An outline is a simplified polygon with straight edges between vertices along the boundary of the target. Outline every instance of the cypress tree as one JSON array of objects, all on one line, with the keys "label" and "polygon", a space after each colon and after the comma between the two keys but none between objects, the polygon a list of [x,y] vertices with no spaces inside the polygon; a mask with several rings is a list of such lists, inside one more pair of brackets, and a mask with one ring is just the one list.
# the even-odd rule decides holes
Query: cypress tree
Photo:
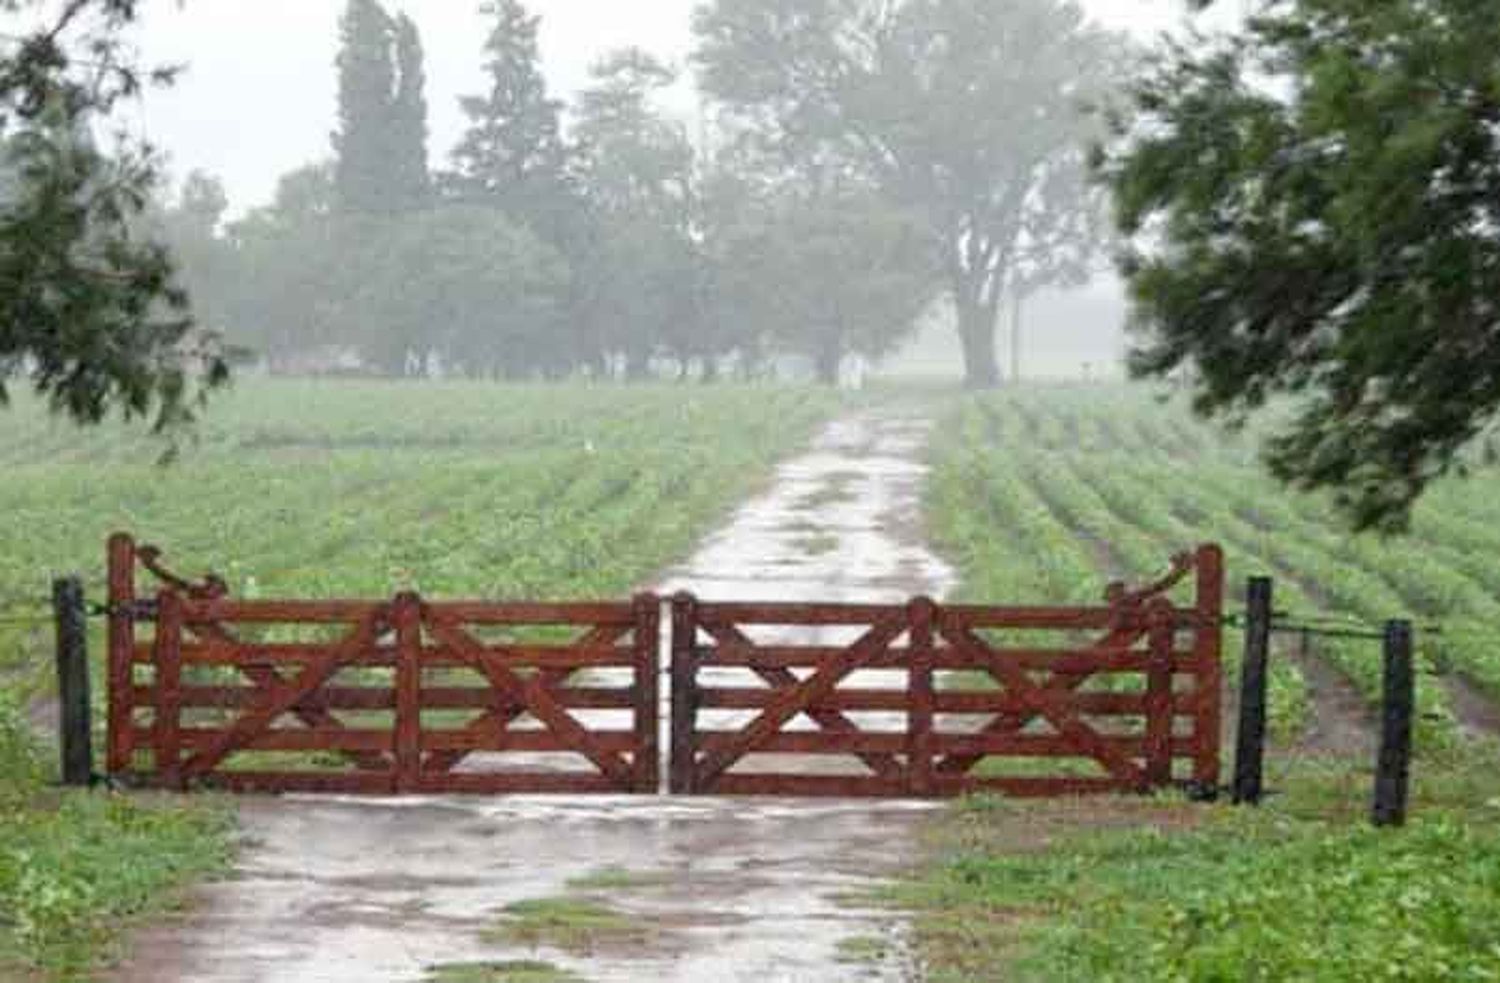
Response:
[{"label": "cypress tree", "polygon": [[429,200],[430,184],[427,155],[428,111],[425,96],[425,74],[423,50],[418,29],[410,18],[403,14],[395,21],[395,62],[398,73],[392,116],[393,203],[404,208],[418,208]]},{"label": "cypress tree", "polygon": [[350,0],[340,24],[342,48],[337,61],[339,81],[339,126],[332,139],[335,152],[335,198],[338,211],[345,215],[378,215],[411,209],[426,200],[429,182],[426,157],[427,111],[424,92],[425,76],[421,44],[415,24],[405,15],[394,18],[375,0]]}]

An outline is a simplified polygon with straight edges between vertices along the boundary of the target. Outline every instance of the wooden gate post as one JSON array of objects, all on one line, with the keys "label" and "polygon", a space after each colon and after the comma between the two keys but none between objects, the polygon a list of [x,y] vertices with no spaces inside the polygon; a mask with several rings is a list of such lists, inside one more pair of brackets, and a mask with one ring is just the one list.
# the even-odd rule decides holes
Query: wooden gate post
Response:
[{"label": "wooden gate post", "polygon": [[393,791],[397,793],[418,791],[422,781],[421,752],[422,601],[415,593],[404,592],[397,595],[392,605],[392,618],[397,644],[397,663],[395,673],[395,766],[393,774]]},{"label": "wooden gate post", "polygon": [[132,730],[132,699],[136,604],[136,547],[133,539],[127,534],[117,533],[108,540],[108,559],[107,697],[108,703],[106,772],[110,775],[122,774],[131,768],[133,751]]},{"label": "wooden gate post", "polygon": [[161,783],[168,788],[181,790],[185,787],[182,773],[181,734],[182,696],[181,684],[183,617],[184,599],[175,590],[163,589],[158,596],[158,615],[153,655],[156,695],[154,726],[154,766]]},{"label": "wooden gate post", "polygon": [[659,791],[660,779],[659,727],[660,707],[659,681],[660,673],[660,633],[661,599],[654,594],[645,593],[635,596],[634,603],[633,651],[635,659],[633,697],[636,740],[633,789],[640,794],[654,794]]},{"label": "wooden gate post", "polygon": [[1378,754],[1371,821],[1377,826],[1400,826],[1404,824],[1407,810],[1413,710],[1415,695],[1412,654],[1412,627],[1409,621],[1389,621],[1385,627],[1381,742]]},{"label": "wooden gate post", "polygon": [[1263,771],[1267,710],[1267,679],[1270,633],[1273,608],[1273,580],[1268,577],[1251,577],[1247,585],[1247,604],[1237,732],[1233,803],[1259,805],[1263,792]]},{"label": "wooden gate post", "polygon": [[1223,551],[1217,544],[1205,544],[1195,554],[1197,625],[1194,632],[1194,666],[1196,681],[1194,724],[1193,781],[1200,795],[1211,798],[1216,796],[1221,776],[1222,714],[1222,656],[1224,569]]},{"label": "wooden gate post", "polygon": [[1175,716],[1173,689],[1174,673],[1174,655],[1176,628],[1174,610],[1169,601],[1159,600],[1151,604],[1147,612],[1149,628],[1149,668],[1147,672],[1145,752],[1145,780],[1150,789],[1164,787],[1171,783],[1173,755],[1172,745]]},{"label": "wooden gate post", "polygon": [[937,614],[937,606],[931,598],[920,597],[910,602],[907,608],[909,631],[909,648],[908,731],[907,758],[910,795],[927,796],[933,793],[933,730],[935,699],[934,676],[933,627]]},{"label": "wooden gate post", "polygon": [[697,628],[696,599],[691,593],[681,592],[672,599],[671,674],[671,730],[670,791],[677,794],[691,794],[696,791],[696,755],[695,736],[698,699],[696,642]]},{"label": "wooden gate post", "polygon": [[65,786],[86,786],[91,784],[93,771],[89,671],[87,657],[86,612],[82,582],[76,575],[55,580],[53,586],[53,604],[56,634],[56,657],[60,710],[61,778]]}]

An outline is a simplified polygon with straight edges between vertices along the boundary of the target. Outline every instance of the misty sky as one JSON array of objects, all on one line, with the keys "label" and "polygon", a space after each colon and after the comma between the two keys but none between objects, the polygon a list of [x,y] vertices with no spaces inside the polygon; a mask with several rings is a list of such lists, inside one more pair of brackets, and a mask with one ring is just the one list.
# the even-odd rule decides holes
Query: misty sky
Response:
[{"label": "misty sky", "polygon": [[[346,0],[188,0],[184,3],[148,3],[140,41],[148,61],[182,63],[189,68],[173,90],[151,92],[143,109],[146,135],[170,155],[172,172],[178,177],[195,168],[203,168],[225,180],[235,213],[268,200],[280,175],[303,164],[327,157],[335,110],[337,20]],[[696,0],[532,0],[528,7],[543,16],[542,43],[550,83],[558,96],[569,96],[586,82],[589,63],[610,49],[633,43],[681,64],[691,47],[690,16]],[[476,0],[406,0],[386,5],[406,12],[418,23],[427,52],[428,92],[432,132],[430,146],[435,164],[443,164],[464,125],[455,97],[482,91],[479,50],[486,28]],[[1150,36],[1180,20],[1183,0],[1084,0],[1084,5],[1101,23]],[[679,93],[673,108],[690,121],[696,113],[690,92]]]}]

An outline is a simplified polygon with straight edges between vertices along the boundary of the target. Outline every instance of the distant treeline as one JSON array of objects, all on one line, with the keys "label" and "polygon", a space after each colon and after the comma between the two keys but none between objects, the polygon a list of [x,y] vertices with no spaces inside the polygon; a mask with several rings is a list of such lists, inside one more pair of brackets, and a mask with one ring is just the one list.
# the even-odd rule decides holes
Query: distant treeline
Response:
[{"label": "distant treeline", "polygon": [[469,126],[441,169],[430,169],[423,50],[416,24],[370,0],[351,0],[342,18],[332,156],[282,176],[273,202],[227,224],[224,188],[210,175],[192,173],[158,213],[201,322],[279,372],[344,367],[393,376],[443,374],[501,378],[647,377],[661,367],[707,379],[727,371],[753,375],[776,354],[804,355],[827,382],[850,353],[877,358],[905,339],[931,304],[945,296],[956,309],[971,385],[997,382],[995,331],[1001,299],[1086,277],[1101,253],[1101,208],[1086,178],[1085,145],[1091,130],[1080,104],[1104,91],[1120,65],[1118,40],[1094,29],[1064,0],[906,0],[902,2],[715,0],[695,15],[696,67],[708,109],[699,139],[659,107],[660,95],[679,80],[677,71],[637,48],[614,52],[595,64],[590,85],[568,106],[548,94],[538,55],[538,19],[515,0],[483,4],[490,31],[481,51],[489,90],[460,99]]}]

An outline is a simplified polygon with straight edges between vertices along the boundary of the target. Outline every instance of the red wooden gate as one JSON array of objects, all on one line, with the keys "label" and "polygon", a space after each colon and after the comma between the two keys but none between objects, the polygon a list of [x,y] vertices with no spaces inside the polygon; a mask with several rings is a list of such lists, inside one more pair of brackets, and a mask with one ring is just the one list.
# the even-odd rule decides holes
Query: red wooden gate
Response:
[{"label": "red wooden gate", "polygon": [[[1140,592],[1111,587],[1107,606],[1071,608],[943,606],[922,598],[903,606],[830,604],[708,604],[682,594],[674,600],[671,787],[685,793],[930,796],[991,789],[1015,796],[1151,789],[1179,781],[1212,789],[1219,778],[1222,557],[1216,546],[1177,557],[1170,575]],[[1172,603],[1170,591],[1196,571],[1196,597],[1185,607]]]},{"label": "red wooden gate", "polygon": [[[190,584],[160,567],[156,551],[121,535],[110,541],[109,773],[171,788],[208,785],[235,790],[368,792],[657,792],[659,783],[658,698],[661,600],[648,593],[629,603],[430,603],[412,593],[381,601],[233,601],[217,577]],[[988,789],[1016,795],[1145,790],[1181,781],[1213,789],[1219,779],[1222,556],[1215,546],[1177,557],[1170,575],[1138,592],[1111,586],[1104,606],[1071,608],[941,605],[924,598],[902,605],[701,603],[685,594],[672,601],[670,789],[684,793],[934,796]],[[152,599],[137,598],[136,575],[143,564],[161,587]],[[1195,573],[1193,600],[1179,605],[1171,597]]]},{"label": "red wooden gate", "polygon": [[[120,536],[111,541],[109,772],[177,789],[199,784],[245,791],[430,792],[656,792],[658,786],[657,705],[659,600],[647,594],[627,604],[437,604],[406,593],[388,602],[233,601],[215,579],[190,585],[159,568],[155,552]],[[153,600],[137,601],[134,584],[137,559],[155,572],[163,587]],[[153,626],[151,640],[136,640],[140,623]],[[565,771],[559,758],[587,766]]]}]

